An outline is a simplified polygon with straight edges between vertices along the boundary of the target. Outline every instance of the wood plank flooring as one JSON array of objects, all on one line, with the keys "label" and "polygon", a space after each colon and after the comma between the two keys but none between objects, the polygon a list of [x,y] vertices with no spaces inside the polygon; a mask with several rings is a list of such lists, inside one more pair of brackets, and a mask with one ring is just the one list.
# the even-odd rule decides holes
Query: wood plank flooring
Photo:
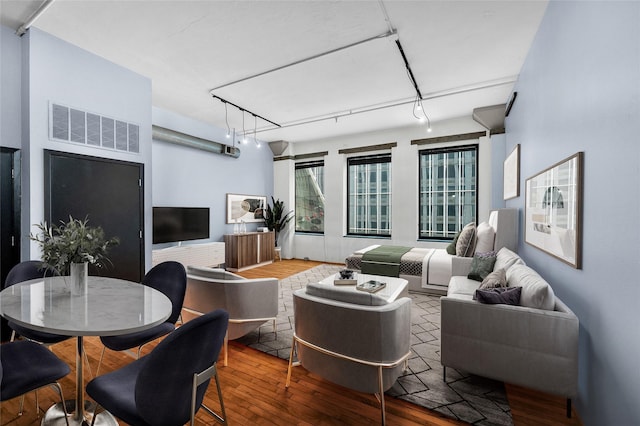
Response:
[{"label": "wood plank flooring", "polygon": [[[332,384],[299,367],[294,369],[290,389],[284,387],[288,362],[230,341],[229,365],[225,368],[220,364],[219,373],[227,416],[231,425],[352,425],[379,424],[380,414],[378,402],[374,396],[352,391]],[[572,420],[565,417],[565,400],[519,387],[507,385],[507,391],[515,426],[540,425],[582,425],[575,412]],[[392,425],[459,425],[464,424],[441,416],[436,413],[395,398],[387,397],[387,424]],[[1,403],[0,424],[9,424],[18,426],[39,424],[41,419],[36,416],[34,393],[29,393],[26,398],[24,416],[15,419],[19,406],[19,398]],[[286,260],[262,267],[244,271],[239,274],[249,278],[269,276],[283,278],[317,265],[321,262],[298,260]],[[61,381],[67,400],[75,397],[75,340],[71,339],[53,346],[53,351],[72,367],[72,373]],[[112,371],[132,361],[131,355],[125,353],[107,351],[101,372]],[[103,346],[97,337],[86,337],[85,348],[94,372]],[[39,390],[40,415],[57,400],[56,393],[50,389]],[[219,406],[215,385],[210,384],[204,404],[217,411]],[[208,425],[217,423],[201,409],[197,416],[196,425]],[[147,353],[153,348],[153,343],[144,348],[143,353]],[[88,381],[91,376],[85,371],[85,376]]]}]

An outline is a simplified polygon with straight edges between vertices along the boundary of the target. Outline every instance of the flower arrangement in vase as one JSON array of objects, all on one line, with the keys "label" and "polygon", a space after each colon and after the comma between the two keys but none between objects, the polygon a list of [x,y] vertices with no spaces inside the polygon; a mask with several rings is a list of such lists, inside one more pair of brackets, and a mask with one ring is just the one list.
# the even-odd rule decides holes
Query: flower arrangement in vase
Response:
[{"label": "flower arrangement in vase", "polygon": [[70,275],[72,279],[72,293],[81,295],[86,287],[87,267],[89,263],[100,269],[112,263],[107,256],[108,250],[119,243],[119,239],[115,237],[107,239],[102,228],[88,226],[88,219],[80,220],[69,216],[69,222],[61,221],[59,225],[49,225],[45,222],[35,225],[41,231],[35,235],[30,235],[30,239],[38,243],[42,252],[42,261],[45,267],[49,267],[55,270],[61,275]]}]

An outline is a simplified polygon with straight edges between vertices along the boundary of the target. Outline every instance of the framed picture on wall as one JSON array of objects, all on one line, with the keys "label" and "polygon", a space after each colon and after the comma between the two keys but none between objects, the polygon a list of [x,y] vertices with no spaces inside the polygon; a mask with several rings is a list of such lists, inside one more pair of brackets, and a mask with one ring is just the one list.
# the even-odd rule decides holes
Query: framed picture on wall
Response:
[{"label": "framed picture on wall", "polygon": [[506,158],[503,165],[503,178],[504,182],[503,189],[503,198],[506,200],[519,197],[520,169],[520,145],[518,144]]},{"label": "framed picture on wall", "polygon": [[583,152],[578,152],[526,180],[525,209],[525,242],[555,257],[577,269],[581,268],[582,207],[583,181]]},{"label": "framed picture on wall", "polygon": [[266,196],[260,196],[250,195],[232,194],[228,193],[226,201],[226,223],[230,224],[243,222],[247,223],[254,222],[264,222],[264,211],[266,207]]}]

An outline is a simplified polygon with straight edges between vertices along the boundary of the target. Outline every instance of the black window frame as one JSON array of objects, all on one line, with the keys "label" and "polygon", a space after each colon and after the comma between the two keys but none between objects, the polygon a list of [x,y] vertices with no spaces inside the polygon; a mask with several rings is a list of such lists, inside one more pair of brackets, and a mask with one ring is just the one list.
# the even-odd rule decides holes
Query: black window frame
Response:
[{"label": "black window frame", "polygon": [[[325,168],[324,159],[320,160],[315,160],[311,161],[299,162],[294,164],[294,204],[295,208],[294,215],[294,225],[295,233],[305,234],[310,235],[325,235],[324,227],[325,223],[323,218],[322,231],[302,230],[298,229],[297,212],[298,191],[297,184],[297,175],[296,171],[302,169],[320,167]],[[327,206],[323,206],[323,217]],[[324,182],[322,190],[324,196]]]},{"label": "black window frame", "polygon": [[[418,155],[418,198],[417,202],[418,212],[418,241],[451,241],[466,223],[473,221],[477,223],[478,207],[479,181],[479,144],[470,144],[446,147],[434,148],[419,150]],[[423,155],[428,155],[454,153],[466,152],[469,151],[475,151],[475,176],[474,185],[475,189],[474,216],[469,220],[463,220],[459,212],[460,219],[455,230],[445,230],[445,224],[442,224],[444,235],[430,236],[423,236],[422,231],[424,218],[422,214],[421,195],[423,178],[421,165]],[[445,208],[445,204],[439,204],[435,207],[441,207],[444,214]],[[447,203],[447,215],[449,215],[448,211],[450,207]],[[448,185],[445,181],[443,186]],[[447,232],[451,237],[446,236]]]},{"label": "black window frame", "polygon": [[[347,212],[346,235],[350,237],[368,237],[389,239],[392,235],[392,225],[391,221],[392,209],[392,190],[391,186],[392,182],[391,170],[392,166],[392,157],[391,153],[378,154],[359,156],[355,156],[347,158],[347,171],[346,175],[347,183],[346,200]],[[350,204],[351,184],[351,166],[373,164],[380,164],[383,163],[388,163],[389,167],[387,187],[389,195],[389,200],[387,217],[387,221],[389,229],[389,233],[381,233],[351,232],[350,228],[351,208]],[[366,208],[370,208],[367,204]]]}]

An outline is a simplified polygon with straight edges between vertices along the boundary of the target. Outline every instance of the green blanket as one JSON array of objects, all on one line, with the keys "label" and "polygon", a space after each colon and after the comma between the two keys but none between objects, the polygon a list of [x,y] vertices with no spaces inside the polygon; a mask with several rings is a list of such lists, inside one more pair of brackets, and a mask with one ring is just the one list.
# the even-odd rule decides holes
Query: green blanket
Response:
[{"label": "green blanket", "polygon": [[399,277],[401,257],[406,253],[411,250],[411,247],[393,246],[381,246],[374,249],[370,250],[363,254],[362,261],[361,272],[364,274],[378,275],[394,277]]}]

